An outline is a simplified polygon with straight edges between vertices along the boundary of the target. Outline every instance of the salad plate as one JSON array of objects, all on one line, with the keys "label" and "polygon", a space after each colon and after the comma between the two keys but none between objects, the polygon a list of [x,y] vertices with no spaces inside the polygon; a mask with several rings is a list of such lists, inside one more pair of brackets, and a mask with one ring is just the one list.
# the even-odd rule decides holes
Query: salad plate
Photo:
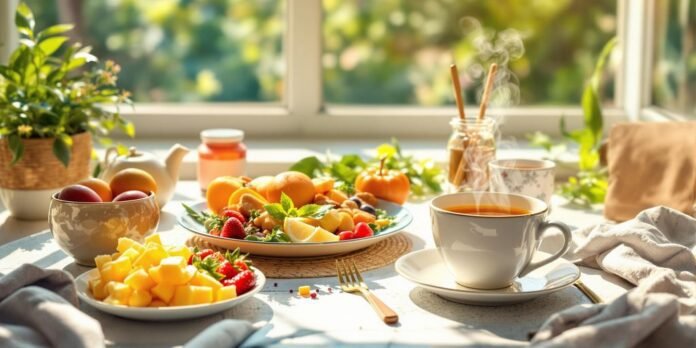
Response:
[{"label": "salad plate", "polygon": [[[242,252],[262,256],[285,257],[313,257],[333,255],[346,253],[368,247],[382,240],[399,233],[411,223],[413,218],[411,213],[405,207],[379,199],[376,208],[384,210],[389,216],[393,216],[393,224],[373,236],[369,237],[331,242],[289,243],[269,242],[227,238],[209,234],[203,225],[185,213],[179,216],[178,222],[181,226],[210,244],[223,248],[233,250],[238,247]],[[191,205],[191,208],[196,211],[206,211],[207,207],[205,201]]]},{"label": "salad plate", "polygon": [[109,304],[98,300],[93,297],[88,288],[88,283],[89,279],[99,274],[96,268],[86,272],[77,277],[75,281],[78,295],[81,300],[100,311],[117,316],[130,319],[134,319],[146,321],[168,321],[195,318],[206,316],[225,311],[246,301],[251,298],[262,289],[266,281],[266,277],[259,269],[252,267],[256,276],[256,285],[249,291],[232,299],[222,301],[208,304],[166,307],[131,307]]}]

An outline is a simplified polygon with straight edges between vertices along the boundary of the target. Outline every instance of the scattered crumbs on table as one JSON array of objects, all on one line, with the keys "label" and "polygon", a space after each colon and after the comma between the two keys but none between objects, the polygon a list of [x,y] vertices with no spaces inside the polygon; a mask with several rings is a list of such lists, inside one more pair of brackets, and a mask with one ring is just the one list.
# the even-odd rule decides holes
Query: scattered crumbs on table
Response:
[{"label": "scattered crumbs on table", "polygon": [[279,286],[278,285],[278,283],[276,282],[272,285],[275,287]]},{"label": "scattered crumbs on table", "polygon": [[332,293],[332,289],[330,286],[328,289],[329,294],[330,293]]},{"label": "scattered crumbs on table", "polygon": [[293,293],[293,289],[291,289],[290,288],[289,293]]}]

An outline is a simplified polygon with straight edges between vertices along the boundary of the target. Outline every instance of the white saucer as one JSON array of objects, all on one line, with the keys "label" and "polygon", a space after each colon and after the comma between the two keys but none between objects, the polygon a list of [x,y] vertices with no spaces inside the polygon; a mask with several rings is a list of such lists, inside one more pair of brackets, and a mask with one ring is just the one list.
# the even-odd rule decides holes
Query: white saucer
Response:
[{"label": "white saucer", "polygon": [[[426,249],[407,254],[398,259],[395,266],[398,273],[405,278],[446,299],[456,302],[468,304],[491,306],[504,305],[523,302],[560,290],[573,284],[580,276],[580,271],[575,265],[563,259],[556,260],[531,272],[524,277],[515,279],[512,285],[506,288],[490,290],[483,290],[464,287],[456,283],[453,276],[446,267],[437,249]],[[537,251],[533,259],[541,259],[549,256],[549,254]]]}]

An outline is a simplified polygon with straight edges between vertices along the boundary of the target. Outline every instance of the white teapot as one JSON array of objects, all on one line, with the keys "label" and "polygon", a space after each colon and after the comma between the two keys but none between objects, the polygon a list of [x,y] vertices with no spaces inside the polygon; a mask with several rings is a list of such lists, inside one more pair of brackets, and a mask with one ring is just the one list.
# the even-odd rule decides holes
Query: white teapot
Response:
[{"label": "white teapot", "polygon": [[102,172],[99,177],[108,183],[114,175],[121,170],[128,168],[135,168],[143,170],[152,175],[156,182],[158,187],[157,196],[157,200],[160,210],[171,199],[175,191],[176,183],[178,182],[180,165],[184,157],[190,150],[179,144],[175,144],[170,149],[164,160],[159,159],[152,153],[138,151],[135,147],[131,147],[128,154],[122,155],[118,155],[116,148],[109,148],[106,152]]}]

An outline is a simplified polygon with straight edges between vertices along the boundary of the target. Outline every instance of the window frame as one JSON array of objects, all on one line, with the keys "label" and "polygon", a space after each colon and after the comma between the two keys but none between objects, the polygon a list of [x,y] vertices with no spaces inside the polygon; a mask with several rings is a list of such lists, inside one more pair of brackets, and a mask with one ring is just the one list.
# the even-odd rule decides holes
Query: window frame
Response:
[{"label": "window frame", "polygon": [[[244,129],[248,135],[265,137],[369,138],[391,136],[418,138],[441,137],[450,131],[449,121],[456,113],[454,106],[449,107],[325,105],[323,101],[322,72],[322,0],[286,0],[286,6],[283,51],[286,61],[286,72],[284,80],[285,98],[278,103],[136,103],[134,110],[123,108],[121,113],[135,123],[139,137],[195,137],[203,129],[217,127],[232,127]],[[652,9],[656,0],[617,0],[617,24],[618,48],[624,58],[616,70],[615,107],[604,108],[606,129],[614,123],[629,120],[680,118],[651,105],[650,92],[654,19]],[[523,106],[504,109],[490,109],[489,114],[503,117],[503,133],[518,138],[537,130],[559,136],[559,122],[563,116],[571,128],[582,124],[582,110],[578,102],[578,106],[550,107]],[[8,20],[6,26],[0,29],[0,38],[8,42],[7,49],[17,44],[10,39],[16,35],[12,20]],[[0,18],[13,13],[18,0],[9,0],[0,5]],[[0,46],[0,59],[6,58],[8,50]],[[476,110],[467,108],[467,113],[475,114]]]}]

